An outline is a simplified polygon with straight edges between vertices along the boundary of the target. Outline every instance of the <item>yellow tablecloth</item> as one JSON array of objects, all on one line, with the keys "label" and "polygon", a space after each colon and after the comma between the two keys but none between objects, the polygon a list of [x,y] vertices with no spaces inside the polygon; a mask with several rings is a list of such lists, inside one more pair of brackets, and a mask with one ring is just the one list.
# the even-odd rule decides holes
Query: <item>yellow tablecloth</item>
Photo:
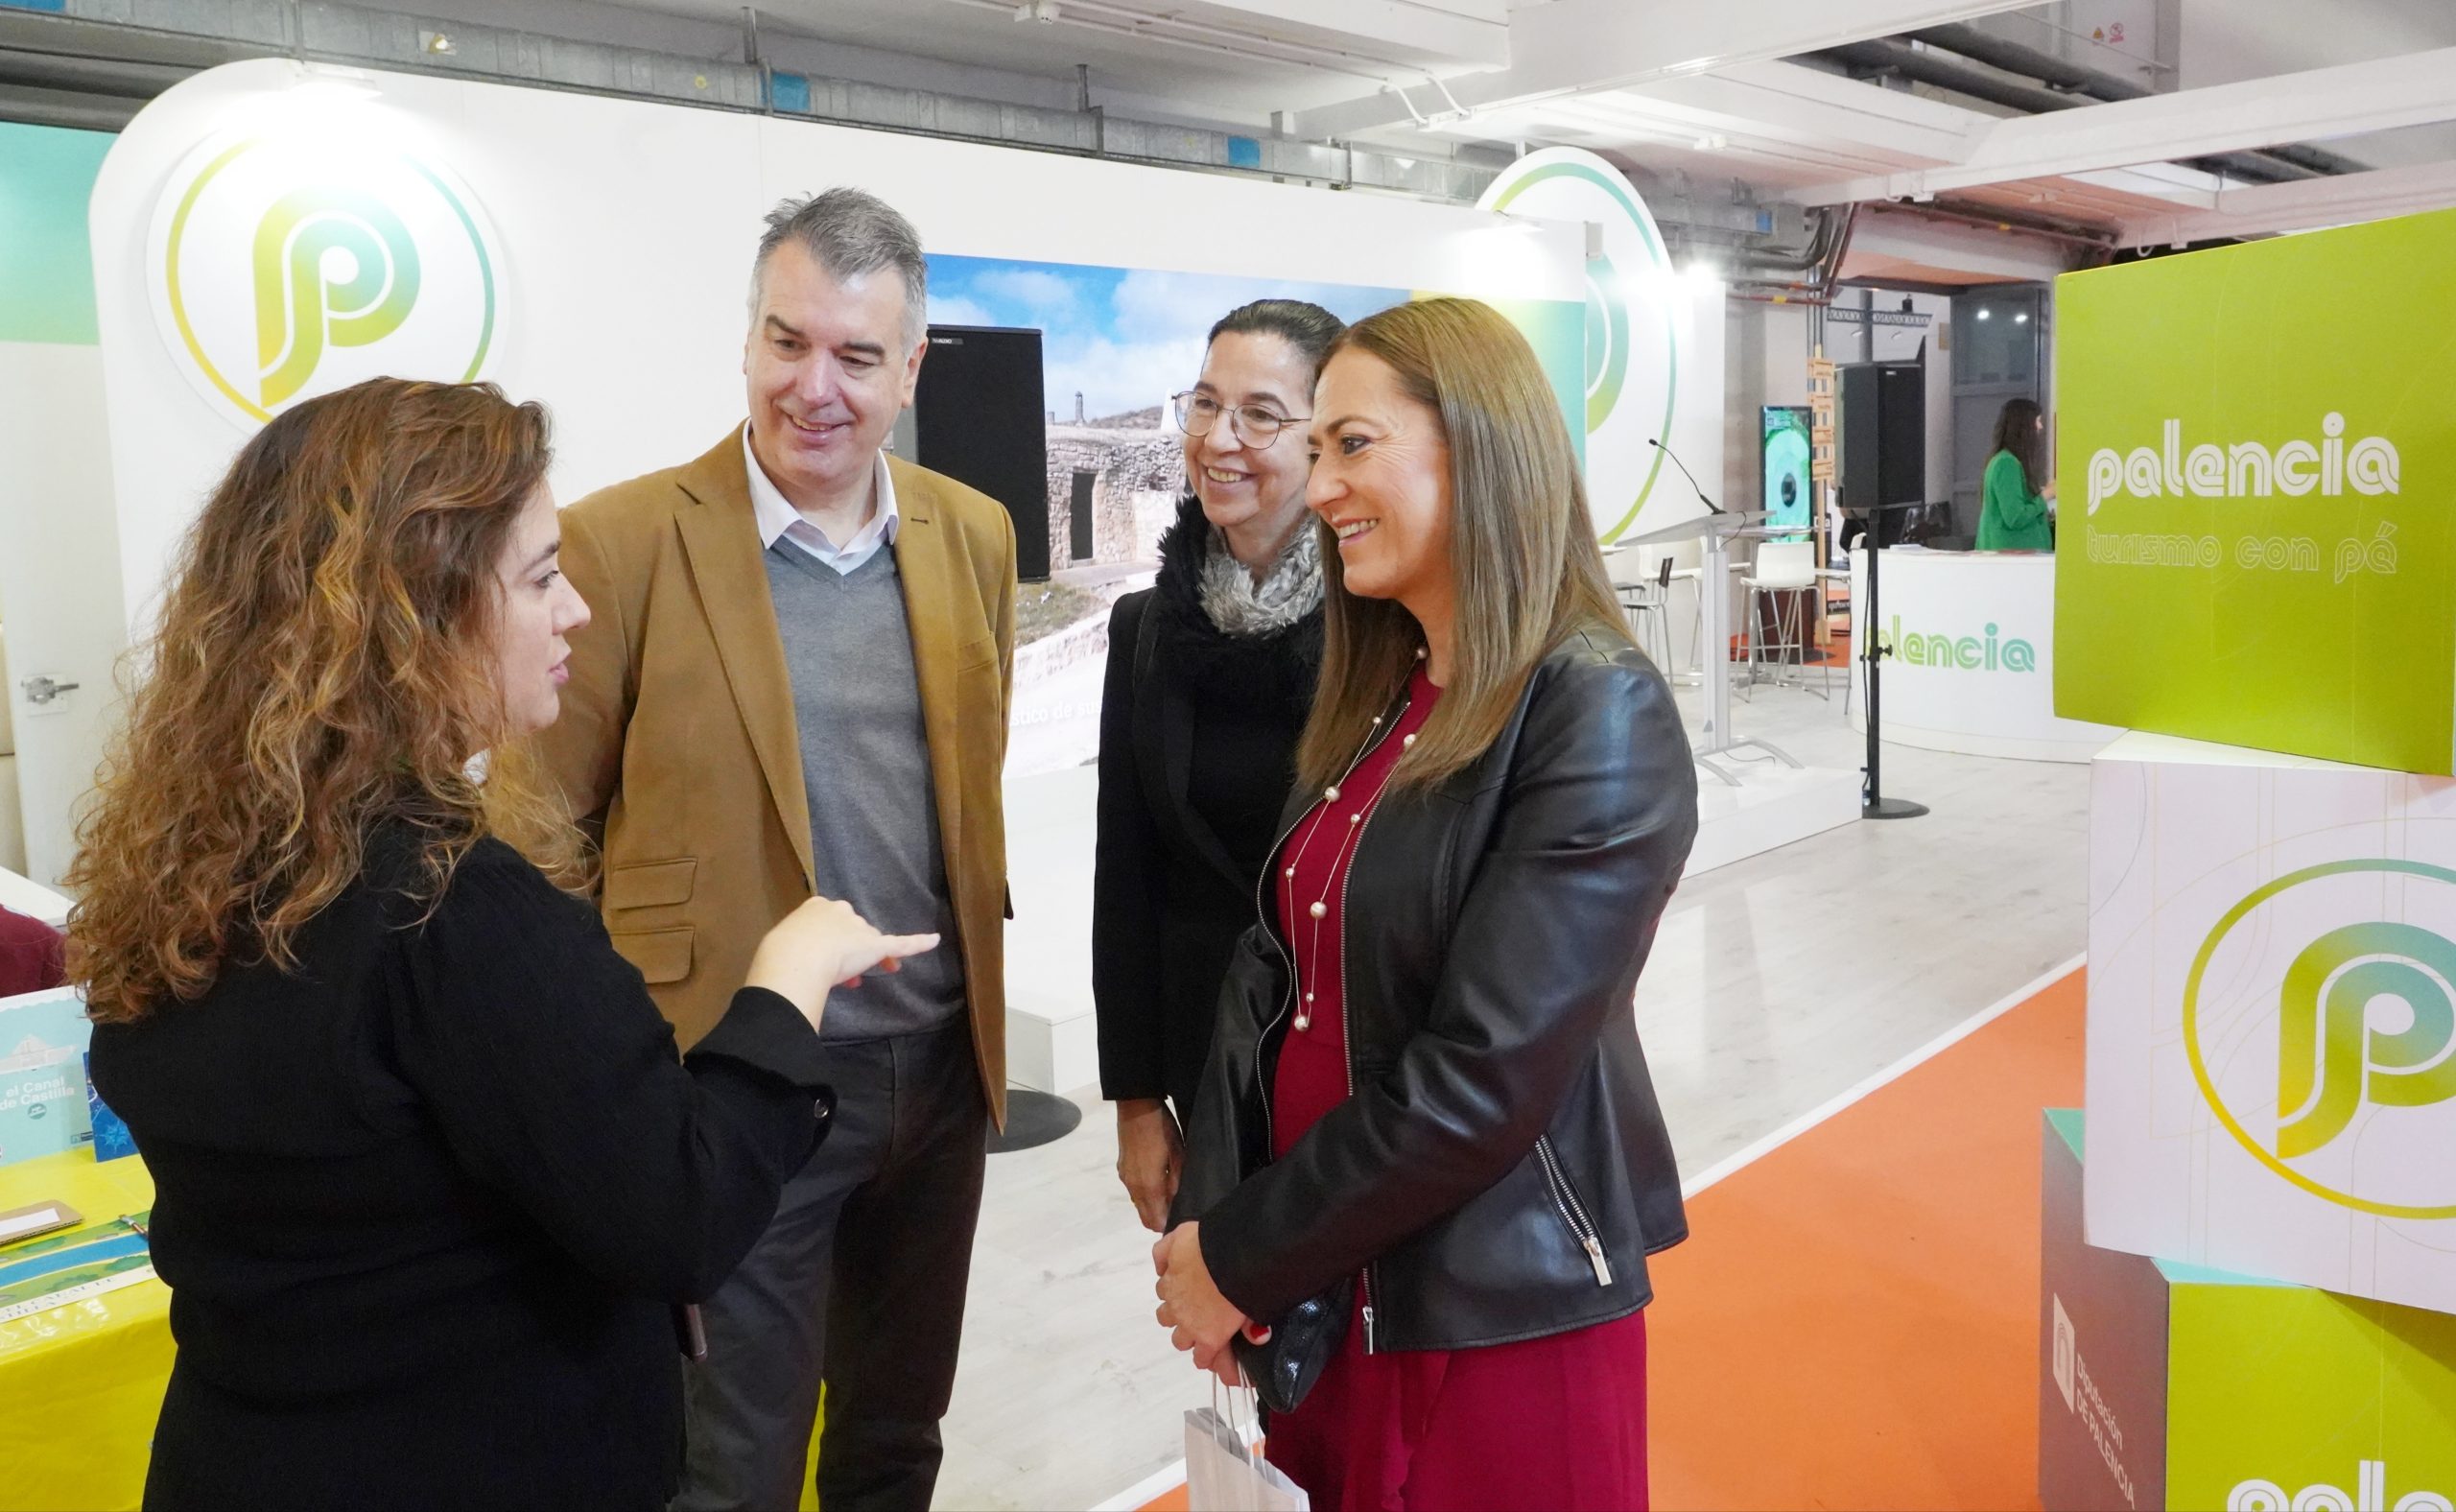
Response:
[{"label": "yellow tablecloth", "polygon": [[[168,1322],[169,1288],[150,1278],[111,1292],[10,1322],[0,1322],[0,1512],[76,1512],[138,1508],[150,1457],[152,1436],[175,1353]],[[140,1157],[99,1164],[83,1149],[0,1167],[0,1212],[48,1200],[64,1200],[86,1219],[73,1234],[110,1226],[119,1216],[146,1211],[154,1203],[154,1186]],[[801,1512],[817,1507],[808,1475],[804,1476]],[[815,1428],[810,1453],[815,1464],[818,1435]]]},{"label": "yellow tablecloth", "polygon": [[[112,1291],[0,1325],[0,1512],[136,1508],[140,1501],[154,1425],[175,1352],[168,1322],[169,1288],[150,1278]],[[48,1200],[64,1200],[86,1219],[77,1232],[110,1226],[120,1215],[142,1213],[154,1204],[154,1186],[140,1157],[97,1164],[88,1150],[80,1149],[0,1168],[0,1212]],[[0,1263],[12,1252],[0,1247]]]}]

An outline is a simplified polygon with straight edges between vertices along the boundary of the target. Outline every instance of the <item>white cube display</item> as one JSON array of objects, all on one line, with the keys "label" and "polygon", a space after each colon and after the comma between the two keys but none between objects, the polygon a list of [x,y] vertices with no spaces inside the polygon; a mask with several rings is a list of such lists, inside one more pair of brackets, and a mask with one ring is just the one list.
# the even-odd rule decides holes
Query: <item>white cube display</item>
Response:
[{"label": "white cube display", "polygon": [[2092,766],[2085,1228],[2089,1243],[2456,1313],[2456,782],[2135,733],[2102,751]]}]

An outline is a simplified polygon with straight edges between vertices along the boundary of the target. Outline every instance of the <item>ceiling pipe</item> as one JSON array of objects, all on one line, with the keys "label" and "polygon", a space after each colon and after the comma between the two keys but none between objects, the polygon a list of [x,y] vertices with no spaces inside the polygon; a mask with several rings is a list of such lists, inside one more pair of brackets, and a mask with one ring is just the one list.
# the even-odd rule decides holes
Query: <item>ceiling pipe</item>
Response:
[{"label": "ceiling pipe", "polygon": [[111,97],[143,103],[192,74],[192,69],[167,64],[103,59],[69,57],[54,53],[0,46],[0,83],[50,90]]},{"label": "ceiling pipe", "polygon": [[[2084,107],[2087,100],[2038,85],[2006,79],[1949,54],[1917,47],[1901,38],[1878,38],[1845,44],[1804,56],[1857,76],[1890,73],[2032,115]],[[2323,176],[2321,170],[2284,161],[2272,153],[2235,153],[2192,159],[2185,165],[2255,183],[2278,183]]]},{"label": "ceiling pipe", "polygon": [[116,132],[124,130],[145,102],[124,96],[46,88],[0,81],[0,121],[92,131]]},{"label": "ceiling pipe", "polygon": [[[2050,88],[2110,102],[2145,98],[2156,92],[2138,83],[2065,59],[2043,51],[2002,38],[1966,22],[1922,28],[1906,34],[1910,38],[2009,72],[2038,79]],[[2326,150],[2294,143],[2263,149],[2263,154],[2316,175],[2334,176],[2369,171],[2371,165]]]},{"label": "ceiling pipe", "polygon": [[2050,240],[2099,253],[2112,253],[2117,244],[2113,234],[2094,234],[2029,217],[2000,214],[1984,208],[1961,208],[1948,203],[1884,201],[1874,204],[1872,209],[1886,215],[1901,215]]},{"label": "ceiling pipe", "polygon": [[[1773,257],[1752,257],[1727,284],[1727,292],[1734,297],[1759,302],[1823,305],[1829,302],[1854,229],[1860,206],[1850,204],[1824,208],[1819,215],[1817,230],[1807,260],[1797,261]],[[1749,274],[1767,271],[1807,273],[1808,277],[1791,279],[1754,277]]]}]

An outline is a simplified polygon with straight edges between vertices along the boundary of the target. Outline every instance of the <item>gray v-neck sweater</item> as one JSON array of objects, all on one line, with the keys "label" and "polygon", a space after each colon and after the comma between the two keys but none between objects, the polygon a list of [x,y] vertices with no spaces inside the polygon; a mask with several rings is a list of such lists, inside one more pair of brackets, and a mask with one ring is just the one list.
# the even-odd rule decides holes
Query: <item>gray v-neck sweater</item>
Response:
[{"label": "gray v-neck sweater", "polygon": [[857,987],[832,992],[820,1031],[829,1040],[866,1039],[935,1029],[963,1013],[965,994],[913,653],[894,549],[883,549],[850,574],[839,574],[782,539],[763,554],[792,689],[817,891],[843,899],[885,933],[940,933],[941,946]]}]

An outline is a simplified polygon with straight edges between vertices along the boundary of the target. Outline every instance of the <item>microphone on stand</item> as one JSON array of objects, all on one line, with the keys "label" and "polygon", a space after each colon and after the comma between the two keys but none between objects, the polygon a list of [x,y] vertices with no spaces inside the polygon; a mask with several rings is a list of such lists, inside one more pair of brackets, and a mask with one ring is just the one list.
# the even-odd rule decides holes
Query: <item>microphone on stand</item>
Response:
[{"label": "microphone on stand", "polygon": [[1720,515],[1727,512],[1711,498],[1705,494],[1694,476],[1678,458],[1674,452],[1658,438],[1649,438],[1647,444],[1660,451],[1675,464],[1691,484],[1692,489],[1710,513]]}]

